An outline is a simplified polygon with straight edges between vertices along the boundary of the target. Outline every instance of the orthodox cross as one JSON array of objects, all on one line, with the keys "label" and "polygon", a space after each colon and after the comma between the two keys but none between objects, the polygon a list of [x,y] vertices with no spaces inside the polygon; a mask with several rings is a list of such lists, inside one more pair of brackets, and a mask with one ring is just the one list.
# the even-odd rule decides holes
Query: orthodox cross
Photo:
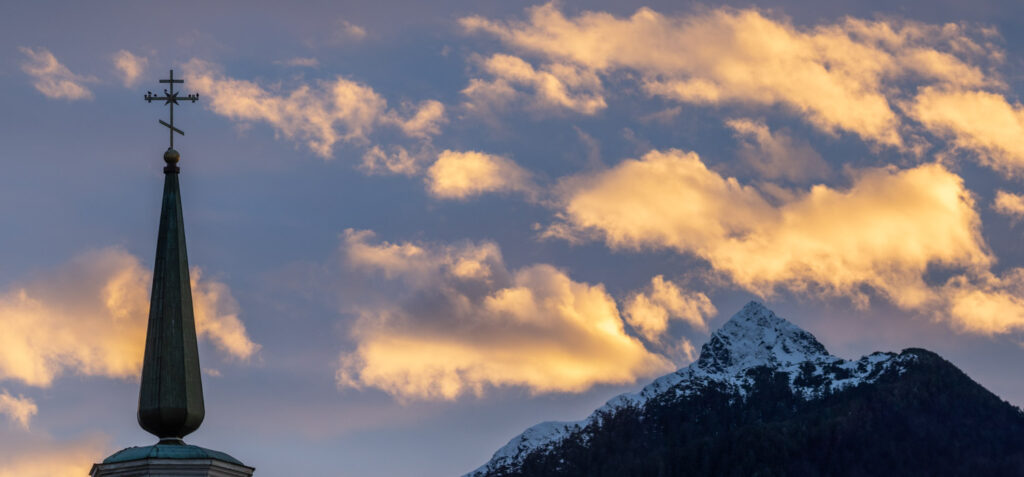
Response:
[{"label": "orthodox cross", "polygon": [[174,92],[174,84],[184,83],[183,79],[174,79],[173,74],[173,70],[170,70],[169,79],[160,79],[159,83],[170,83],[169,90],[164,88],[164,96],[157,96],[148,90],[144,98],[149,104],[154,100],[161,101],[165,101],[165,105],[170,105],[170,124],[158,119],[159,123],[169,128],[170,144],[169,149],[173,149],[173,134],[176,132],[184,136],[184,132],[174,126],[174,106],[179,104],[177,100],[190,101],[194,103],[199,99],[198,93],[194,94],[190,94],[184,97],[178,97],[179,92]]}]

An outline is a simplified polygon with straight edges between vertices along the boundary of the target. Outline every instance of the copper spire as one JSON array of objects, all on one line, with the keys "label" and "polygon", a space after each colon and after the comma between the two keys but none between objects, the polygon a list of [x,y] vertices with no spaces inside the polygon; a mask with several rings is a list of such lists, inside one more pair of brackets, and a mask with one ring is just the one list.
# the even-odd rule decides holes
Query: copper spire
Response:
[{"label": "copper spire", "polygon": [[[182,438],[200,427],[205,414],[184,228],[178,177],[180,154],[170,146],[164,154],[165,165],[165,179],[153,279],[153,284],[139,399],[138,420],[141,427],[160,438],[162,443],[180,443]],[[173,107],[176,92],[164,98],[147,95],[145,100],[162,99]],[[171,129],[172,145],[174,132],[182,133],[171,125],[160,121]],[[171,78],[160,82],[181,83],[173,78],[173,72]]]}]

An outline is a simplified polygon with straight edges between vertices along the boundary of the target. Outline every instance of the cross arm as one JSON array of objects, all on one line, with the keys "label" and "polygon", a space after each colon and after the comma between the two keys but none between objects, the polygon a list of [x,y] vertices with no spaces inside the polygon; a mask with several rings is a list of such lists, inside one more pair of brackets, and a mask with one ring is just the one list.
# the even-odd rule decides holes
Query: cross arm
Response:
[{"label": "cross arm", "polygon": [[160,124],[161,124],[167,127],[173,131],[179,133],[180,135],[184,135],[185,133],[181,130],[162,120],[158,120]]},{"label": "cross arm", "polygon": [[[143,97],[147,102],[158,101],[167,101],[172,99],[169,95],[159,96],[148,94]],[[197,93],[195,94],[191,94],[185,97],[179,97],[173,98],[177,100],[197,102],[199,98],[199,94]]]}]

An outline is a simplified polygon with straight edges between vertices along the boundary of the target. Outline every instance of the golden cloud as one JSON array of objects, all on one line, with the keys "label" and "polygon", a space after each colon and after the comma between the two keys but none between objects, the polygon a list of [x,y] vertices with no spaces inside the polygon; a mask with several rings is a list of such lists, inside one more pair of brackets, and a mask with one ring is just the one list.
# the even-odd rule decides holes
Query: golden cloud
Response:
[{"label": "golden cloud", "polygon": [[314,57],[293,57],[286,60],[275,60],[273,64],[294,67],[298,67],[317,68],[320,64],[318,59]]},{"label": "golden cloud", "polygon": [[336,28],[333,37],[334,41],[338,43],[343,43],[347,40],[353,40],[358,41],[363,39],[367,36],[367,32],[365,28],[359,25],[350,22],[344,19],[340,19],[335,22]]},{"label": "golden cloud", "polygon": [[389,151],[375,145],[366,151],[363,156],[361,168],[369,174],[383,174],[387,173],[411,176],[419,173],[423,161],[422,154],[411,153],[403,146],[392,146]]},{"label": "golden cloud", "polygon": [[52,53],[46,48],[35,48],[19,47],[19,49],[28,59],[22,66],[22,70],[33,78],[33,86],[48,98],[73,100],[92,99],[94,94],[83,84],[95,81],[95,79],[74,74],[64,65],[60,63]]},{"label": "golden cloud", "polygon": [[[998,333],[1023,328],[1018,306],[1024,294],[1008,285],[1017,277],[994,278],[989,270],[995,261],[980,233],[981,224],[972,197],[960,177],[938,164],[927,164],[908,169],[888,167],[856,171],[847,190],[818,185],[773,205],[753,188],[709,170],[696,154],[674,150],[650,152],[638,160],[627,160],[606,171],[571,178],[563,183],[562,216],[550,236],[599,237],[616,249],[667,248],[696,255],[736,285],[762,295],[771,295],[777,288],[849,297],[862,307],[869,303],[863,287],[869,287],[900,307],[943,316],[965,331]],[[929,284],[927,274],[936,267],[955,272],[947,285]],[[982,319],[977,313],[998,308],[1009,311]]]},{"label": "golden cloud", "polygon": [[88,475],[94,462],[109,451],[109,439],[101,435],[95,435],[64,442],[58,442],[48,438],[36,436],[10,443],[5,443],[5,449],[0,450],[0,477],[67,477]]},{"label": "golden cloud", "polygon": [[1002,95],[983,91],[973,91],[955,90],[926,87],[921,90],[912,101],[904,105],[909,115],[930,130],[950,139],[956,147],[975,151],[983,164],[1013,176],[1020,176],[1024,169],[1024,144],[1020,139],[1024,134],[1024,105],[1012,104]]},{"label": "golden cloud", "polygon": [[504,106],[514,100],[520,93],[515,86],[532,90],[532,94],[524,93],[531,99],[535,108],[544,109],[566,109],[591,116],[607,106],[604,98],[601,93],[602,86],[599,78],[594,72],[568,64],[551,64],[537,70],[529,63],[518,57],[504,54],[495,54],[482,62],[482,69],[493,77],[493,80],[472,79],[469,86],[461,92],[468,98],[466,106],[470,111],[490,111]]},{"label": "golden cloud", "polygon": [[1013,268],[1000,277],[990,274],[972,280],[965,276],[955,276],[942,289],[945,306],[935,311],[938,318],[947,318],[958,328],[964,331],[990,335],[1024,330],[1024,272],[1024,268]]},{"label": "golden cloud", "polygon": [[684,251],[704,249],[706,244],[721,242],[723,238],[748,233],[753,224],[778,213],[754,188],[741,185],[735,178],[725,178],[708,169],[696,154],[671,150],[666,152],[652,151],[639,160],[627,160],[611,169],[594,174],[572,177],[565,181],[562,207],[569,225],[581,232],[599,232],[610,245],[617,248],[669,247]]},{"label": "golden cloud", "polygon": [[521,192],[532,198],[537,192],[530,173],[511,160],[498,156],[476,151],[459,151],[445,150],[438,156],[437,160],[428,170],[425,178],[428,192],[435,197],[449,199],[464,199],[490,192]]},{"label": "golden cloud", "polygon": [[785,132],[771,131],[764,122],[747,119],[733,119],[726,121],[727,126],[733,130],[740,143],[739,156],[764,178],[769,180],[784,179],[799,182],[826,177],[831,171],[824,159],[806,142],[795,139]]},{"label": "golden cloud", "polygon": [[38,408],[34,401],[30,398],[26,398],[23,396],[14,397],[5,390],[0,391],[0,414],[5,414],[12,420],[25,430],[29,430],[31,418],[38,412]]},{"label": "golden cloud", "polygon": [[[13,287],[0,296],[0,326],[6,331],[0,335],[0,379],[16,379],[33,386],[48,387],[57,376],[67,371],[93,376],[124,377],[136,376],[141,368],[148,316],[151,273],[143,268],[137,258],[121,249],[110,248],[86,253],[40,279]],[[239,359],[248,359],[260,348],[251,341],[238,317],[238,308],[226,285],[215,281],[200,280],[201,270],[193,268],[193,299],[198,334],[213,341],[216,347]]]},{"label": "golden cloud", "polygon": [[343,252],[351,267],[403,281],[407,287],[406,296],[359,308],[359,318],[351,331],[357,348],[341,355],[336,378],[340,387],[375,387],[404,399],[455,399],[465,394],[481,395],[488,387],[521,386],[535,393],[581,392],[596,384],[621,384],[673,369],[669,359],[647,350],[639,340],[627,334],[615,301],[602,286],[574,281],[564,272],[546,264],[528,266],[513,272],[506,269],[497,246],[492,243],[434,246],[419,244],[368,243],[373,233],[348,230],[344,237]]},{"label": "golden cloud", "polygon": [[1014,221],[1024,218],[1024,195],[1007,192],[1003,190],[998,190],[993,205],[993,209],[1002,214],[1012,217]]},{"label": "golden cloud", "polygon": [[457,245],[439,246],[430,249],[411,243],[394,244],[385,241],[378,244],[368,243],[375,235],[372,231],[347,229],[343,235],[343,251],[349,265],[357,270],[383,273],[386,278],[403,280],[416,289],[430,286],[436,276],[441,275],[458,280],[470,280],[485,281],[498,279],[507,280],[507,273],[504,268],[500,250],[495,243],[485,242],[479,244],[465,243]]},{"label": "golden cloud", "polygon": [[208,107],[216,113],[234,120],[266,122],[287,139],[304,141],[313,152],[324,158],[330,158],[337,142],[367,143],[369,134],[379,125],[389,125],[397,128],[410,137],[425,138],[438,133],[441,124],[445,121],[443,104],[432,100],[424,101],[414,108],[408,117],[388,108],[386,100],[369,86],[339,77],[332,82],[322,81],[312,86],[302,85],[287,94],[278,94],[250,81],[231,78],[224,75],[215,64],[193,58],[185,66],[186,79],[202,94],[209,98]]},{"label": "golden cloud", "polygon": [[[659,343],[668,330],[669,320],[674,319],[685,321],[695,328],[706,331],[707,327],[706,318],[717,313],[717,310],[705,294],[697,292],[687,292],[671,281],[665,279],[661,274],[653,278],[647,290],[634,293],[625,303],[624,312],[627,322],[650,342]],[[691,349],[687,355],[693,354]]]},{"label": "golden cloud", "polygon": [[131,87],[138,83],[139,78],[148,64],[148,58],[135,55],[126,50],[119,50],[113,57],[114,66],[122,78],[125,87]]},{"label": "golden cloud", "polygon": [[965,28],[955,24],[933,25],[907,21],[845,19],[838,23],[806,28],[766,16],[756,9],[719,8],[694,14],[667,16],[645,7],[626,18],[603,12],[585,11],[574,17],[566,17],[554,3],[529,8],[527,21],[500,22],[473,15],[459,20],[465,30],[488,32],[521,52],[537,55],[554,64],[570,66],[606,74],[621,70],[638,73],[643,88],[650,94],[689,103],[712,104],[730,103],[763,106],[783,105],[825,132],[845,131],[882,145],[902,146],[901,120],[890,105],[890,95],[899,90],[888,85],[909,79],[926,84],[939,84],[965,88],[1001,84],[998,80],[987,77],[971,60],[984,58],[989,45],[982,46],[972,40]]}]

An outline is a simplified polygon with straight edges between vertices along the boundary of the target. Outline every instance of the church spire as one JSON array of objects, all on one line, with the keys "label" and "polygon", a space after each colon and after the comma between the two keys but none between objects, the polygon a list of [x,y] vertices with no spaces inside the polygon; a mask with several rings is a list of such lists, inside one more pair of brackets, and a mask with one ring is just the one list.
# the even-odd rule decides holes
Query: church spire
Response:
[{"label": "church spire", "polygon": [[185,134],[174,126],[173,109],[178,100],[198,101],[198,95],[177,96],[173,85],[184,81],[174,79],[172,70],[169,79],[160,81],[171,85],[162,98],[149,93],[143,98],[148,101],[161,100],[172,109],[170,123],[159,122],[170,129],[171,143],[163,157],[165,179],[154,269],[152,294],[139,396],[138,421],[142,428],[160,438],[157,444],[141,447],[129,447],[115,453],[91,468],[90,477],[148,477],[179,476],[212,477],[219,476],[252,477],[254,469],[225,453],[184,443],[182,438],[199,428],[205,417],[205,412],[192,299],[179,185],[179,153],[173,149],[173,133]]},{"label": "church spire", "polygon": [[153,279],[153,284],[139,399],[138,420],[141,427],[160,438],[162,443],[181,443],[181,438],[198,429],[204,418],[205,414],[183,219],[178,178],[180,154],[173,149],[173,133],[185,134],[173,126],[173,108],[178,99],[198,100],[198,95],[190,95],[186,98],[178,98],[173,85],[184,80],[175,80],[171,71],[170,79],[159,82],[170,84],[170,91],[165,90],[165,97],[158,97],[149,93],[144,97],[147,101],[162,100],[171,108],[171,123],[159,122],[170,129],[171,145],[163,155],[165,179]]}]

